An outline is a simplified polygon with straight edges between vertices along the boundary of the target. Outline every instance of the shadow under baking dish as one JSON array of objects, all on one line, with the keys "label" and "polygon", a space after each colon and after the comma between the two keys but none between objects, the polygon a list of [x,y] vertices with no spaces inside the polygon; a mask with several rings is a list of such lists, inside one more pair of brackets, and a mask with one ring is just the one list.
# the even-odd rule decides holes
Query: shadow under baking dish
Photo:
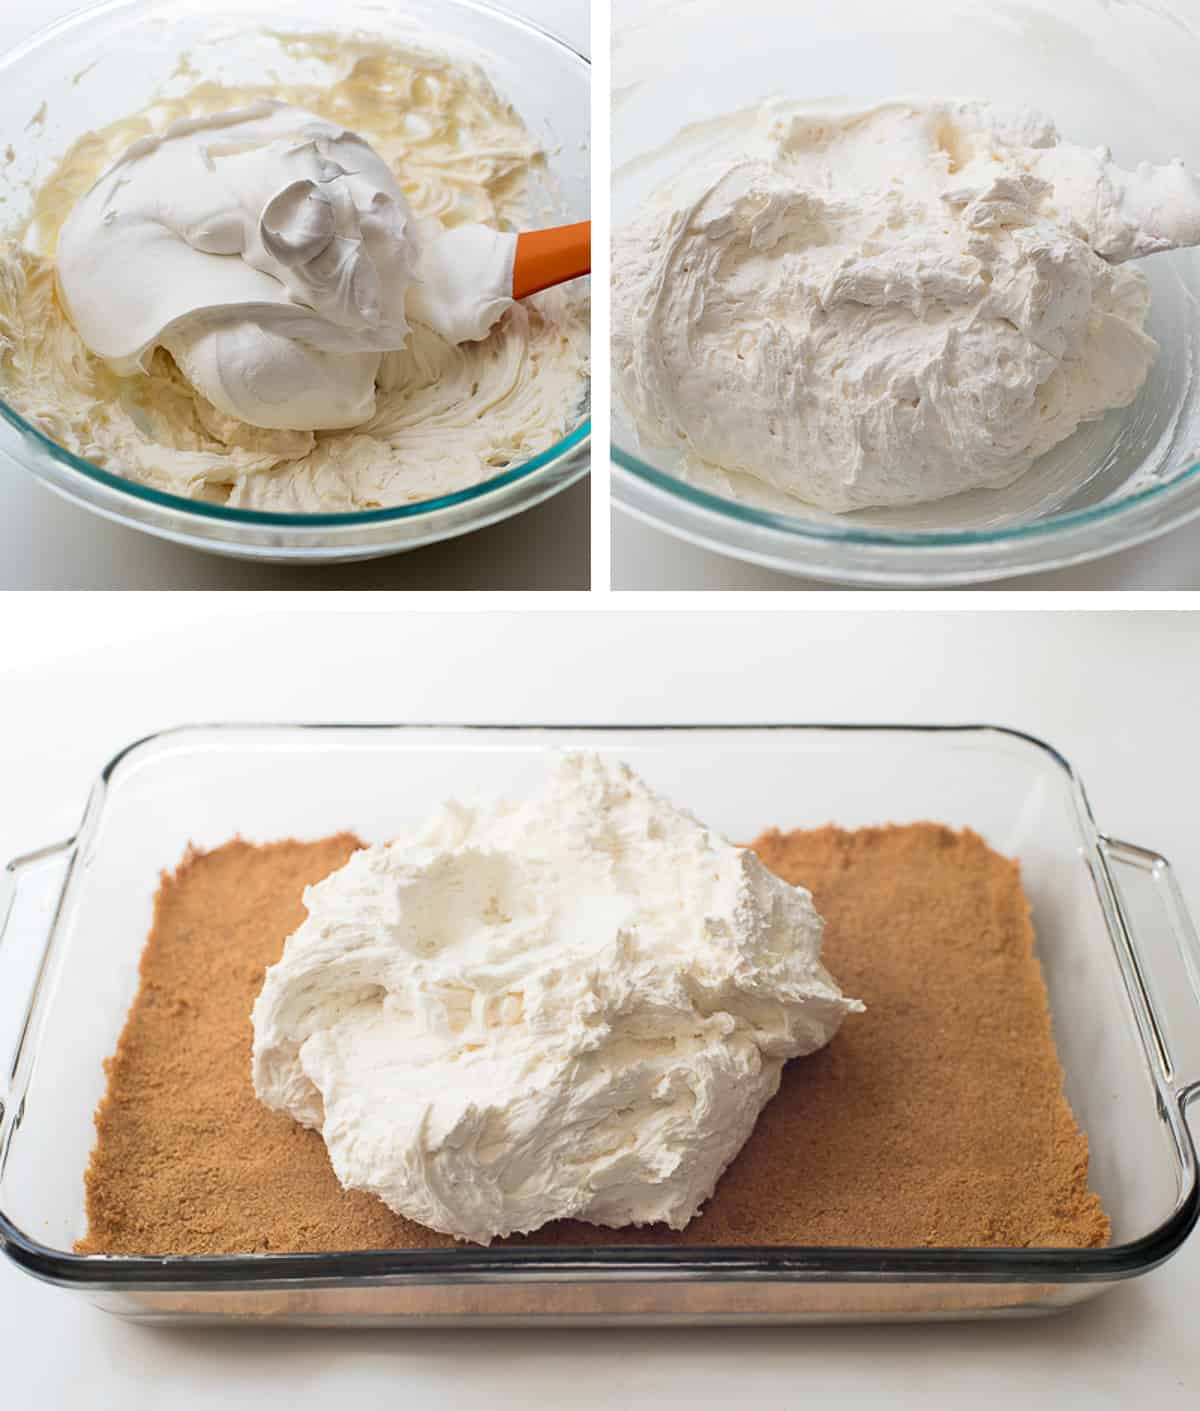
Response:
[{"label": "shadow under baking dish", "polygon": [[[110,764],[95,787],[77,837],[12,864],[3,955],[37,957],[37,971],[0,1122],[0,1240],[17,1264],[127,1317],[179,1321],[268,1320],[313,1323],[462,1323],[781,1322],[974,1316],[1052,1311],[1148,1271],[1178,1248],[1197,1218],[1196,1153],[1183,1111],[1200,1078],[1200,1031],[1196,1011],[1200,948],[1163,859],[1097,833],[1082,788],[1062,755],[1033,738],[991,727],[382,727],[216,726],[168,732],[133,745]],[[611,752],[729,836],[747,837],[768,815],[787,828],[928,820],[975,828],[997,850],[1021,858],[1069,1101],[1092,1146],[1091,1182],[1113,1220],[1113,1245],[1103,1249],[576,1246],[193,1257],[78,1256],[69,1251],[84,1225],[82,1176],[94,1138],[92,1115],[104,1085],[103,1060],[112,1052],[133,996],[159,868],[173,866],[189,842],[211,848],[238,832],[254,842],[285,836],[319,837],[347,827],[370,841],[394,834],[396,797],[417,817],[451,794],[528,792],[544,773],[546,752],[572,747]]]}]

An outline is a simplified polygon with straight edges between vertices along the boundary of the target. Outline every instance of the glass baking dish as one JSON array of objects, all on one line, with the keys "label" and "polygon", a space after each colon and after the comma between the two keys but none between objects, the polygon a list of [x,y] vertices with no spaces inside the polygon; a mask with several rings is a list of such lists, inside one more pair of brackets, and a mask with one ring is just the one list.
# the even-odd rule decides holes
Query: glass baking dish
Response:
[{"label": "glass baking dish", "polygon": [[[243,726],[190,727],[146,738],[117,755],[95,784],[77,836],[10,863],[0,918],[0,991],[31,996],[0,1098],[0,1243],[19,1266],[133,1320],[417,1325],[815,1322],[949,1318],[1042,1313],[1068,1306],[1151,1269],[1177,1250],[1197,1219],[1197,1159],[1184,1108],[1200,1088],[1200,945],[1165,859],[1098,833],[1081,784],[1064,757],[1035,738],[995,727],[651,727]],[[1069,1099],[1092,1144],[1091,1179],[1114,1223],[1109,1248],[607,1247],[538,1246],[213,1257],[80,1257],[70,1251],[84,1227],[83,1179],[104,1072],[134,993],[159,870],[175,866],[189,843],[210,848],[238,833],[251,840],[321,836],[346,827],[380,841],[448,795],[528,791],[541,776],[547,753],[571,746],[622,756],[653,785],[732,837],[746,840],[762,828],[932,820],[976,828],[997,849],[1022,861]]]}]

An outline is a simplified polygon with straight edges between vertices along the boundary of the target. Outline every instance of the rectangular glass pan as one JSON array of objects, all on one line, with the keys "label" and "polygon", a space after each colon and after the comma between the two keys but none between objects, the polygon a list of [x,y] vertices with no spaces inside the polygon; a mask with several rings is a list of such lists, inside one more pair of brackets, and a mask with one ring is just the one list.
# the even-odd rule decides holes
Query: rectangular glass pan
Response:
[{"label": "rectangular glass pan", "polygon": [[[374,1324],[799,1322],[1026,1314],[1064,1307],[1152,1268],[1176,1250],[1197,1219],[1197,1162],[1184,1108],[1200,1086],[1200,949],[1165,860],[1097,832],[1081,785],[1062,755],[1036,739],[993,727],[468,728],[412,726],[231,726],[180,729],[140,741],[115,758],[95,785],[77,837],[11,863],[0,919],[0,990],[13,989],[24,966],[29,1005],[0,1098],[0,1237],[9,1256],[32,1274],[78,1290],[100,1306],[135,1319]],[[211,848],[238,834],[255,841],[349,830],[382,841],[449,795],[529,792],[542,776],[549,753],[573,746],[623,757],[651,784],[729,836],[746,841],[762,828],[932,820],[975,829],[1023,866],[1069,1099],[1092,1144],[1092,1181],[1114,1223],[1108,1249],[963,1249],[551,1247],[156,1258],[77,1256],[70,1251],[84,1227],[82,1176],[94,1138],[92,1117],[135,986],[159,871],[176,866],[188,844]]]}]

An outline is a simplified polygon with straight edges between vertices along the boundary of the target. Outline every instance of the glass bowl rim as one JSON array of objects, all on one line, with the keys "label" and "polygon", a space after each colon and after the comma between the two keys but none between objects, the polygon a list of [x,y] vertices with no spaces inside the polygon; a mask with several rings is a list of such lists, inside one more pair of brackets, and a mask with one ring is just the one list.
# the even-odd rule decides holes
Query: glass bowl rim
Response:
[{"label": "glass bowl rim", "polygon": [[[107,470],[79,456],[49,437],[0,396],[0,417],[70,471],[119,494],[178,513],[235,525],[280,528],[348,528],[418,519],[484,498],[493,492],[525,480],[587,443],[591,430],[591,414],[545,451],[465,489],[404,505],[352,512],[291,513],[251,510],[210,503],[162,491]],[[12,70],[20,60],[45,49],[58,36],[119,11],[153,6],[159,0],[105,0],[76,10],[40,28],[17,45],[0,53],[0,76]],[[449,0],[458,9],[479,12],[554,45],[582,65],[590,83],[591,61],[571,44],[544,27],[487,0]]]},{"label": "glass bowl rim", "polygon": [[1200,458],[1163,484],[1153,485],[1126,497],[1024,523],[984,530],[872,530],[824,525],[746,505],[690,484],[651,465],[612,442],[611,457],[617,466],[658,490],[730,521],[786,535],[795,539],[869,547],[918,548],[959,548],[1049,538],[1061,531],[1078,530],[1112,521],[1128,511],[1159,500],[1170,492],[1196,487],[1200,480]]}]

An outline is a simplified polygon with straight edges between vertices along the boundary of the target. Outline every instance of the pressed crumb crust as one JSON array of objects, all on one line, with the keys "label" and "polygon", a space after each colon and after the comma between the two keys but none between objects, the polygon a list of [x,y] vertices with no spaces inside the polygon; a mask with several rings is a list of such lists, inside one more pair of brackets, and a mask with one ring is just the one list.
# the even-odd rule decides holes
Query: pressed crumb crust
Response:
[{"label": "pressed crumb crust", "polygon": [[[810,887],[827,922],[825,960],[845,991],[867,1002],[822,1052],[787,1064],[781,1087],[702,1214],[680,1233],[657,1227],[612,1230],[567,1220],[501,1243],[933,1246],[1098,1246],[1108,1241],[1109,1221],[1087,1183],[1088,1148],[1066,1102],[1019,869],[970,832],[922,824],[899,827],[764,833],[752,846],[784,879]],[[351,834],[254,846],[238,839],[209,853],[190,852],[174,875],[164,875],[140,969],[141,983],[114,1056],[107,1062],[108,1088],[96,1115],[98,1137],[86,1175],[88,1234],[76,1247],[82,1253],[201,1254],[447,1246],[455,1242],[394,1214],[372,1196],[340,1189],[320,1136],[257,1102],[250,1077],[251,1009],[267,967],[304,916],[302,889],[342,864],[360,844]]]}]

